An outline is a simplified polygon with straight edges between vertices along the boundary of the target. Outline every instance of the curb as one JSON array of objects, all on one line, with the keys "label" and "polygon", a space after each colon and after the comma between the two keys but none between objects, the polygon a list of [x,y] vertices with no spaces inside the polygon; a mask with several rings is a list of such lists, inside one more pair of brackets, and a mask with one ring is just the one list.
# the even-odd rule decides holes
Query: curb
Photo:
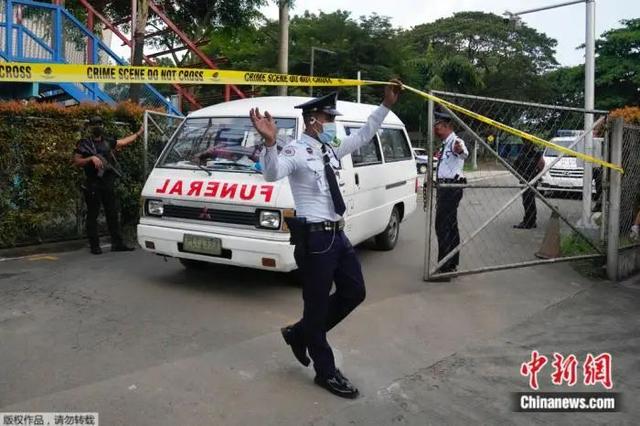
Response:
[{"label": "curb", "polygon": [[[77,240],[72,240],[57,242],[11,248],[4,249],[0,249],[0,261],[9,260],[13,258],[20,258],[35,255],[49,253],[55,253],[75,251],[85,248],[88,248],[88,243],[86,239],[75,239]],[[110,238],[102,238],[103,241],[109,242]]]}]

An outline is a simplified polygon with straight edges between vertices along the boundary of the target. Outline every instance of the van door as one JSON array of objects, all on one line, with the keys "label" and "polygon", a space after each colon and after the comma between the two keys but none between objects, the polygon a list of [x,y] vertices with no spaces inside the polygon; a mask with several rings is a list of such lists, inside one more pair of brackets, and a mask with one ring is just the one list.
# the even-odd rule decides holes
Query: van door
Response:
[{"label": "van door", "polygon": [[[352,169],[353,193],[350,199],[348,222],[349,228],[348,235],[353,244],[357,244],[383,231],[386,226],[387,219],[380,218],[379,209],[384,203],[384,190],[383,177],[385,172],[378,137],[374,136],[368,144],[351,154],[350,162]],[[363,123],[345,123],[345,131],[348,135],[362,127]]]},{"label": "van door", "polygon": [[384,162],[384,171],[381,184],[383,189],[382,198],[385,202],[379,204],[381,209],[380,215],[385,222],[385,228],[394,205],[401,203],[404,209],[404,217],[407,217],[414,207],[412,201],[415,196],[417,172],[408,136],[404,127],[396,126],[384,126],[378,133]]}]

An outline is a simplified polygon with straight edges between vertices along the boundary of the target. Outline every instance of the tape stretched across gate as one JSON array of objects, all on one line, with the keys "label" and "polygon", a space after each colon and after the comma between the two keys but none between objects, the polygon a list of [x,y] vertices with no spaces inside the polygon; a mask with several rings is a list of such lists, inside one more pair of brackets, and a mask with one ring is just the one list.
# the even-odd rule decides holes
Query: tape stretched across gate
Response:
[{"label": "tape stretched across gate", "polygon": [[588,162],[595,163],[619,172],[624,173],[621,166],[611,163],[605,161],[589,155],[572,150],[514,128],[469,110],[433,95],[405,85],[403,86],[410,91],[447,107],[455,111],[466,115],[484,123],[521,138],[542,146],[551,148],[559,152],[576,157]]},{"label": "tape stretched across gate", "polygon": [[[6,62],[0,64],[0,82],[39,82],[62,83],[107,83],[204,84],[258,85],[269,86],[302,86],[329,87],[373,85],[389,85],[389,82],[309,76],[272,73],[228,70],[157,67],[70,64],[44,63],[24,63]],[[417,89],[404,85],[407,90],[489,125],[516,136],[555,150],[623,173],[622,167],[564,147],[519,130]]]},{"label": "tape stretched across gate", "polygon": [[0,82],[34,82],[67,83],[122,83],[185,84],[213,84],[291,86],[356,86],[366,84],[363,80],[333,78],[317,76],[306,76],[272,73],[209,69],[131,66],[68,64],[44,63],[21,63],[8,62],[0,64]]}]

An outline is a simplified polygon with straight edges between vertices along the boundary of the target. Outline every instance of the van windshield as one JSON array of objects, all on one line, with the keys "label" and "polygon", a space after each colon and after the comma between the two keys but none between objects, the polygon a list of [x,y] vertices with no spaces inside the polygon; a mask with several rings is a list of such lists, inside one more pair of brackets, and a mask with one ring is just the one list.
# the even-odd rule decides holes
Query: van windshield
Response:
[{"label": "van windshield", "polygon": [[[259,156],[263,146],[262,137],[257,133],[248,117],[201,117],[187,119],[163,154],[158,167],[216,170],[228,170],[248,172],[261,172],[261,166],[259,162]],[[296,122],[295,118],[275,118],[278,130],[277,139],[278,150],[294,139]]]}]

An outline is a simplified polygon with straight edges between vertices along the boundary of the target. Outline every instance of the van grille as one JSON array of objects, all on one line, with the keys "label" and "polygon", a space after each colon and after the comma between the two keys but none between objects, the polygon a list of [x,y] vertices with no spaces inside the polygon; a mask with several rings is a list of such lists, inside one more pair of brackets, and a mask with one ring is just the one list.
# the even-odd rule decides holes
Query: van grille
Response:
[{"label": "van grille", "polygon": [[164,210],[163,217],[167,217],[197,220],[229,224],[256,226],[258,219],[256,211],[251,212],[215,209],[203,207],[194,207],[171,205],[165,205]]},{"label": "van grille", "polygon": [[583,169],[550,169],[549,173],[551,177],[566,178],[583,178]]}]

